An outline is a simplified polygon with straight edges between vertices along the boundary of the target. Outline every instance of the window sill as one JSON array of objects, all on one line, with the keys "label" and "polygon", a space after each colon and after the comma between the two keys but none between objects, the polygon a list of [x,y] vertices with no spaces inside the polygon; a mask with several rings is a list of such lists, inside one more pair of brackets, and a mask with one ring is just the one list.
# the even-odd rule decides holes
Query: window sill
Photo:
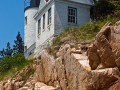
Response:
[{"label": "window sill", "polygon": [[68,25],[74,26],[78,26],[78,24],[74,23],[68,23]]}]

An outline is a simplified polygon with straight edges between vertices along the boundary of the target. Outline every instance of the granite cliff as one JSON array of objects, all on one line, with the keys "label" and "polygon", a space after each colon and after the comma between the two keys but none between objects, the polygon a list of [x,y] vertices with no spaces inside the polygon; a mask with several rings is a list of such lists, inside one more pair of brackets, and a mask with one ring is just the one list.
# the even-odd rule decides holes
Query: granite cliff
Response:
[{"label": "granite cliff", "polygon": [[[91,43],[80,43],[74,44],[76,43],[70,43],[62,42],[62,43],[59,47],[55,56],[51,55],[48,51],[49,50],[44,49],[39,57],[36,57],[36,59],[33,64],[32,67],[28,66],[20,72],[17,72],[15,77],[0,82],[0,90],[120,90],[120,62],[120,21],[115,24],[108,23],[105,25],[103,27],[98,33],[96,36],[95,41]],[[34,74],[30,76],[28,80],[24,80],[22,76],[20,76],[27,72],[31,72],[32,68],[33,70],[34,68],[35,72]]]}]

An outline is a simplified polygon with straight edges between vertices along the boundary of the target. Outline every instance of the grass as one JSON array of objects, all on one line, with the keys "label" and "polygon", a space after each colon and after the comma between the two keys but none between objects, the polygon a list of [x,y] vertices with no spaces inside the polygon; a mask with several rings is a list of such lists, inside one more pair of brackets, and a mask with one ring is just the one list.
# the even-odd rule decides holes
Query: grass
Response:
[{"label": "grass", "polygon": [[35,70],[33,68],[29,68],[28,71],[20,73],[20,77],[21,77],[23,81],[26,81],[30,76],[34,74]]},{"label": "grass", "polygon": [[88,43],[90,43],[94,41],[95,39],[96,34],[97,34],[104,25],[108,22],[116,23],[115,22],[119,20],[116,18],[112,18],[108,16],[109,17],[104,20],[101,20],[92,22],[88,22],[88,23],[82,26],[78,26],[72,27],[67,29],[53,40],[53,42],[52,46],[50,46],[48,50],[50,54],[54,55],[55,56],[58,49],[59,49],[60,45],[64,43],[64,42],[77,44],[78,43],[85,43],[83,44]]},{"label": "grass", "polygon": [[[0,80],[6,79],[5,80],[9,78],[15,77],[17,71],[18,74],[21,70],[22,70],[27,66],[28,66],[32,67],[33,61],[34,60],[29,60],[25,59],[24,55],[20,54],[21,53],[17,53],[12,56],[8,56],[4,57],[1,61],[0,59]],[[23,76],[24,74],[23,78],[21,74],[21,76],[23,79],[26,75],[26,79],[29,75],[31,75],[32,70],[34,69],[30,68],[31,70],[31,72],[27,71],[29,72],[23,72]]]},{"label": "grass", "polygon": [[[105,23],[110,22],[114,23],[119,19],[113,18],[108,17],[108,18],[102,21],[99,21],[89,22],[86,24],[82,26],[74,27],[69,28],[67,29],[53,40],[53,42],[52,46],[48,47],[49,53],[55,56],[56,56],[56,53],[59,49],[61,45],[62,44],[66,42],[69,43],[75,43],[73,44],[82,43],[90,43],[94,41],[96,35],[103,26]],[[10,78],[15,77],[15,73],[18,72],[19,72],[25,68],[27,66],[31,66],[33,62],[31,60],[35,60],[34,59],[32,55],[30,58],[30,61],[26,60],[24,56],[18,53],[14,55],[9,57],[6,57],[2,60],[0,60],[0,80],[6,79]],[[19,75],[23,78],[23,80],[27,80],[26,79],[35,72],[34,71],[31,67],[31,69],[24,73],[24,72]]]},{"label": "grass", "polygon": [[25,68],[25,66],[31,65],[32,62],[27,62],[25,63],[24,63],[20,65],[13,67],[5,72],[1,73],[0,76],[0,80],[8,80],[6,79],[10,78],[14,77],[16,72],[20,72],[21,70]]},{"label": "grass", "polygon": [[119,19],[115,18],[108,17],[107,19],[103,20],[96,21],[92,22],[89,22],[82,26],[72,27],[68,29],[67,29],[57,37],[53,40],[53,46],[59,45],[64,38],[66,37],[67,39],[68,40],[72,42],[80,43],[85,42],[91,41],[94,40],[96,35],[104,25],[108,22],[116,23],[114,22],[119,21],[117,20]]}]

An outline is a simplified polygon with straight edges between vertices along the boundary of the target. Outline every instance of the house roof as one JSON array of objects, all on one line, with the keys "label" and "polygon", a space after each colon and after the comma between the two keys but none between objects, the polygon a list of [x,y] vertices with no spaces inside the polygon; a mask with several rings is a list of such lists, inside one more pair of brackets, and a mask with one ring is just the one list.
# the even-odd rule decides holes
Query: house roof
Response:
[{"label": "house roof", "polygon": [[93,0],[68,0],[66,1],[70,1],[83,4],[92,5],[94,4]]},{"label": "house roof", "polygon": [[[34,18],[36,18],[42,10],[46,8],[47,5],[51,2],[54,1],[54,0],[40,0],[39,11],[35,14]],[[72,2],[88,5],[92,6],[94,3],[93,0],[63,0],[63,1],[71,1]],[[45,1],[47,2],[49,1],[49,3],[45,3]],[[60,0],[55,0],[55,1],[60,1]],[[62,1],[62,0],[61,1]]]}]

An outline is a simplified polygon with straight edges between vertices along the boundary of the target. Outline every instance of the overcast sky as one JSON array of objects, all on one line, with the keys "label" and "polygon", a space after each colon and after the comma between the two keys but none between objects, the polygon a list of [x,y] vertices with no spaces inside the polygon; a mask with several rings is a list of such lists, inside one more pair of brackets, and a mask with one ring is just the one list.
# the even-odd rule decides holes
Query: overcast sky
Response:
[{"label": "overcast sky", "polygon": [[23,39],[24,33],[24,0],[0,0],[1,1],[0,4],[0,50],[5,47],[6,47],[6,43],[9,42],[11,43],[11,47],[12,46],[18,32],[19,30],[21,33]]}]

